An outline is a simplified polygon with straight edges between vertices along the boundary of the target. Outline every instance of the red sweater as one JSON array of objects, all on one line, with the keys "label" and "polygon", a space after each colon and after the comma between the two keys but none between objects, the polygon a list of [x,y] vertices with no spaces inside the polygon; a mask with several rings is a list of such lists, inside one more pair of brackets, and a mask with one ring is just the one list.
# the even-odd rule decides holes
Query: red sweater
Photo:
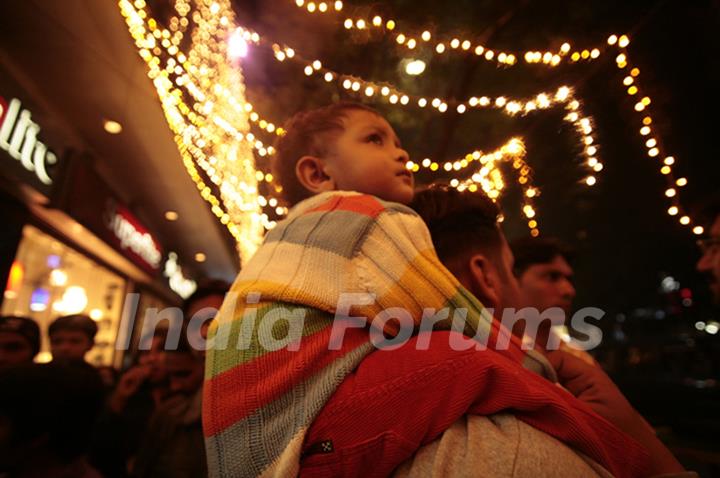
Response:
[{"label": "red sweater", "polygon": [[378,350],[366,357],[357,369],[346,378],[312,424],[305,441],[301,466],[301,476],[321,477],[326,476],[361,477],[386,476],[423,446],[438,438],[455,421],[466,414],[487,415],[503,412],[512,413],[519,419],[589,456],[617,477],[639,477],[648,475],[650,467],[649,457],[644,448],[563,389],[493,351],[454,351],[449,347],[450,332],[432,332],[429,350],[415,350],[417,336],[395,351]]}]

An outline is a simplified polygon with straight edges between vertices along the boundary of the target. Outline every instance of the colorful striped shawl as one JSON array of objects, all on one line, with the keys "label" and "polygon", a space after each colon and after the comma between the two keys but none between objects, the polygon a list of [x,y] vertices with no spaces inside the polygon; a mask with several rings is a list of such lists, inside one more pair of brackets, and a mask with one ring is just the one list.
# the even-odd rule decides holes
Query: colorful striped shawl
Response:
[{"label": "colorful striped shawl", "polygon": [[[228,346],[208,349],[203,406],[203,419],[210,477],[268,476],[295,476],[298,472],[303,439],[311,423],[342,381],[374,348],[367,329],[348,328],[340,350],[328,350],[334,320],[339,297],[343,293],[373,294],[376,300],[371,304],[351,307],[349,316],[368,316],[369,322],[380,312],[397,306],[409,311],[415,323],[419,323],[425,309],[468,309],[465,334],[483,341],[497,335],[498,325],[479,303],[438,260],[426,226],[416,213],[406,206],[351,192],[333,192],[317,195],[297,205],[286,219],[268,234],[264,243],[242,270],[231,290],[238,298],[235,306],[227,298],[210,333],[216,344],[228,339]],[[286,337],[288,322],[275,319],[291,312],[306,314],[298,351],[291,346],[270,352],[261,346],[258,330],[263,320],[271,323],[275,338]],[[513,336],[510,348],[500,353],[555,381],[554,371],[545,358],[533,351],[523,351]],[[448,319],[435,323],[434,329],[451,329],[452,311]],[[243,333],[246,341],[239,350],[235,345]]]}]

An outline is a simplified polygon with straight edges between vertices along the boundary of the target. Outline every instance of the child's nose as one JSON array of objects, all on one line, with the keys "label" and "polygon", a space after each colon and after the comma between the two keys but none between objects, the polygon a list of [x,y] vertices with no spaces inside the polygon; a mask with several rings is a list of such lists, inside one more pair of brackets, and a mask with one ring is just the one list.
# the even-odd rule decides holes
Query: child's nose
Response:
[{"label": "child's nose", "polygon": [[410,160],[409,159],[409,155],[405,150],[401,148],[397,148],[397,160],[400,162],[405,163]]}]

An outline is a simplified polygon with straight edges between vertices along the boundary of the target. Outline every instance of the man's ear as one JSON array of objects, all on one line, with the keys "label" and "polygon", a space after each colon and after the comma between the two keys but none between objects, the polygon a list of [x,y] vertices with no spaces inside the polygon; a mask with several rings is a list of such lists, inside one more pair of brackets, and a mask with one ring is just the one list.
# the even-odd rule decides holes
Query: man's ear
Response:
[{"label": "man's ear", "polygon": [[468,274],[472,292],[482,303],[485,307],[495,309],[499,306],[501,293],[499,289],[502,285],[499,282],[496,269],[490,260],[485,256],[481,254],[475,254],[469,259],[468,266]]},{"label": "man's ear", "polygon": [[316,194],[337,189],[334,180],[326,174],[324,160],[313,156],[304,156],[297,162],[295,170],[296,176],[301,184],[309,191]]}]

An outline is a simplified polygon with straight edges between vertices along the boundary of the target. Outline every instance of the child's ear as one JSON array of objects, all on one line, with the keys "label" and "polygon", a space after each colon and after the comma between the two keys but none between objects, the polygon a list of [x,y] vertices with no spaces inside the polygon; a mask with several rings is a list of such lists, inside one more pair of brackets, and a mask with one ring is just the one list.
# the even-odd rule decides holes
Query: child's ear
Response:
[{"label": "child's ear", "polygon": [[502,287],[498,280],[496,270],[489,259],[485,256],[481,254],[475,254],[470,258],[468,263],[470,287],[472,293],[482,302],[485,307],[496,309],[500,302],[500,292],[499,287]]},{"label": "child's ear", "polygon": [[312,156],[304,156],[297,162],[295,170],[296,176],[302,185],[308,190],[314,194],[316,194],[337,189],[334,180],[327,175],[325,171],[325,165],[322,159]]}]

